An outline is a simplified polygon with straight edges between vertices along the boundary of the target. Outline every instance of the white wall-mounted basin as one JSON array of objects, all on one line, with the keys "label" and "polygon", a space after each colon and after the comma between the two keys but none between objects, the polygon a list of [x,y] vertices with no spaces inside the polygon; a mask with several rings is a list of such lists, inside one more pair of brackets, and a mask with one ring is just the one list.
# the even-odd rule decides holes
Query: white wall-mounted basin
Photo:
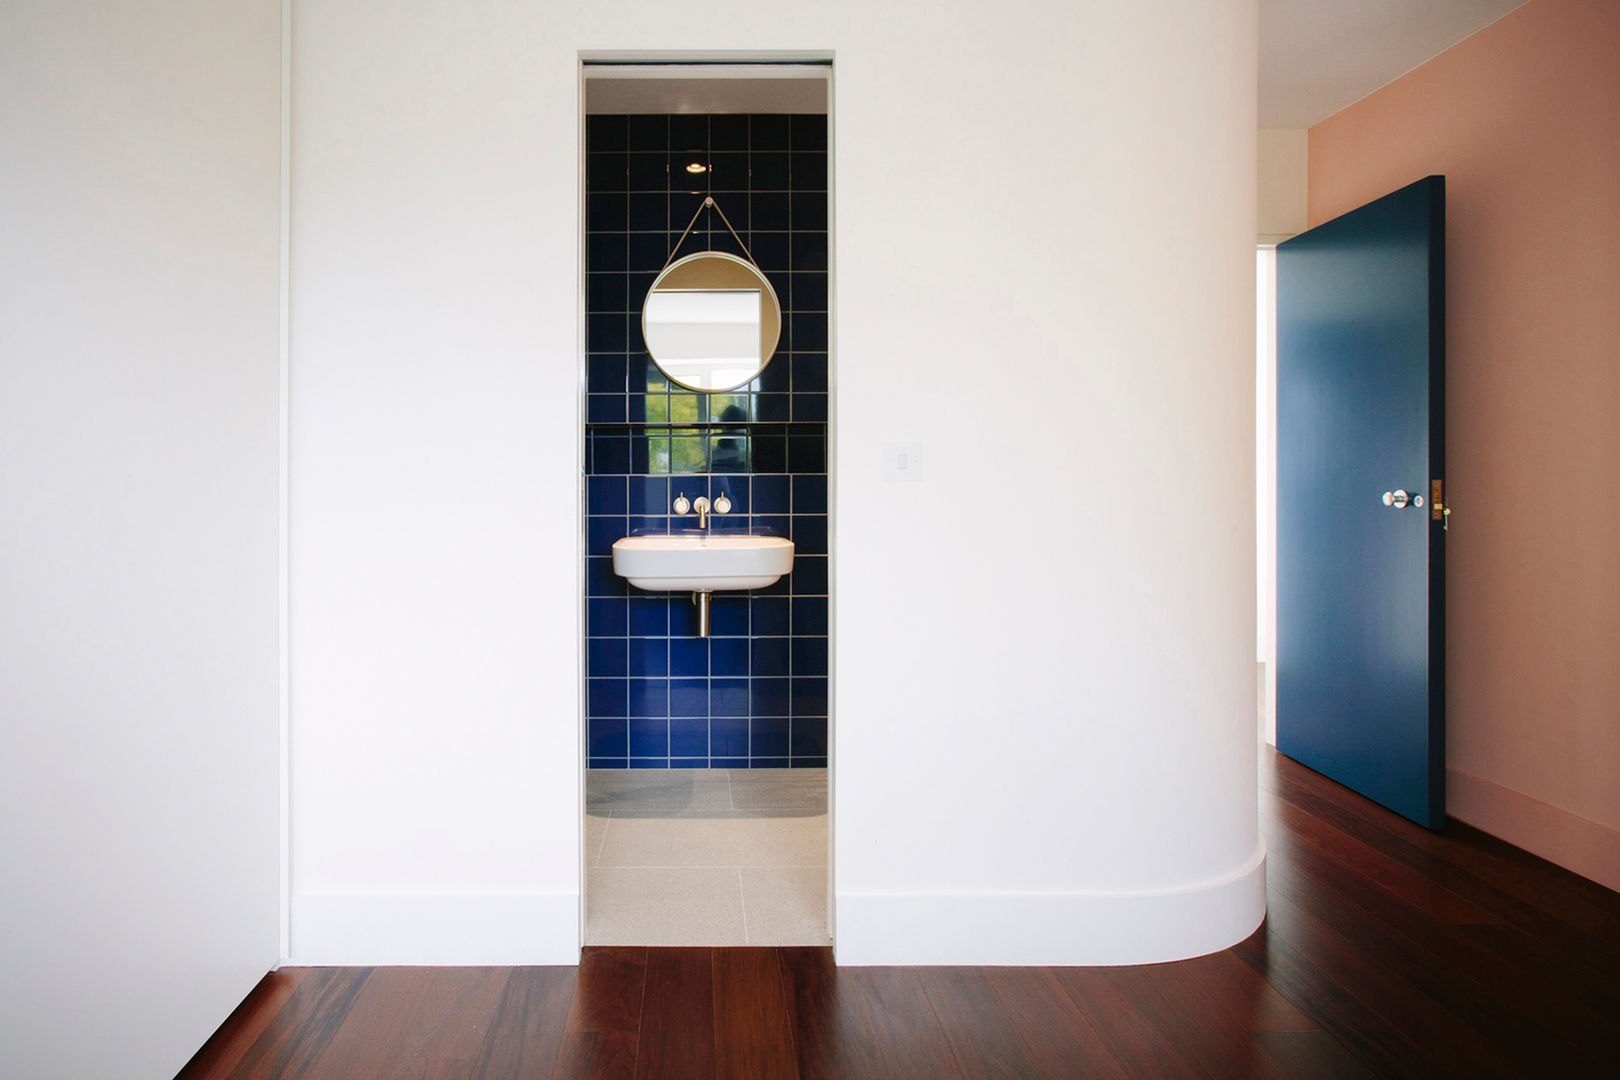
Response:
[{"label": "white wall-mounted basin", "polygon": [[640,589],[655,591],[687,591],[700,592],[755,589],[769,586],[792,569],[794,542],[781,537],[728,534],[686,534],[625,537],[612,545],[613,571]]}]

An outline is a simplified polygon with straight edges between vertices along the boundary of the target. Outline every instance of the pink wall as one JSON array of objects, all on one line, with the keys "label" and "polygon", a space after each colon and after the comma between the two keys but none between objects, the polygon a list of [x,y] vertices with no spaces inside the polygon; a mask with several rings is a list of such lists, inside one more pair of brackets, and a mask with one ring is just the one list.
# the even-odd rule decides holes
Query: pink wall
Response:
[{"label": "pink wall", "polygon": [[1448,808],[1452,814],[1615,888],[1620,888],[1620,4],[1607,0],[1535,0],[1369,97],[1312,128],[1309,134],[1309,218],[1313,226],[1429,173],[1447,175],[1448,499],[1456,508],[1448,541]]}]

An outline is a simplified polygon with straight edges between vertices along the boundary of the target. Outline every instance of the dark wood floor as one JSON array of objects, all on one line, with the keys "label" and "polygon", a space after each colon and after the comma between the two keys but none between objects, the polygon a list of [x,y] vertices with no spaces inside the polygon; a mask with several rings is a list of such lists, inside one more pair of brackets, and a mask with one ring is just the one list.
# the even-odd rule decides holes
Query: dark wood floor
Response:
[{"label": "dark wood floor", "polygon": [[827,949],[587,949],[580,967],[286,969],[268,976],[180,1075],[185,1078],[270,1078],[829,1077],[875,1078],[1018,1077],[1620,1077],[1620,896],[1453,821],[1442,836],[1415,827],[1283,757],[1262,766],[1262,828],[1270,848],[1268,920],[1249,940],[1221,953],[1180,963],[1122,968],[836,968]]}]

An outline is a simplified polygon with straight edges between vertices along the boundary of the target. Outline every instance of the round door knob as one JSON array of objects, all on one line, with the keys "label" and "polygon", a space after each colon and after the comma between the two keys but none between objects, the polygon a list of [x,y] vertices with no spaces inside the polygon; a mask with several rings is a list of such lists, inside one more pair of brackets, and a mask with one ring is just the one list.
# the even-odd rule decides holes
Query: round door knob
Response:
[{"label": "round door knob", "polygon": [[1392,492],[1386,491],[1382,496],[1382,502],[1387,507],[1393,507],[1397,509],[1405,508],[1411,501],[1411,496],[1404,490],[1398,489]]}]

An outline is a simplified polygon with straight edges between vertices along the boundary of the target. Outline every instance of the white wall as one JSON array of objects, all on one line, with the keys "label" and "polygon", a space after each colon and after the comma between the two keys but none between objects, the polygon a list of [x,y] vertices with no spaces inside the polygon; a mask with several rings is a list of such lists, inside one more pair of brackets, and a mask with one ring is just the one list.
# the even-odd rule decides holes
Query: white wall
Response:
[{"label": "white wall", "polygon": [[[885,6],[854,1],[463,5],[445,0],[385,12],[359,0],[308,0],[295,6],[292,447],[294,960],[569,960],[578,939],[578,51],[826,50],[835,53],[836,488],[835,761],[837,931],[842,962],[1101,962],[1160,959],[1223,947],[1255,927],[1264,901],[1253,783],[1255,5],[1180,0]],[[917,486],[881,483],[881,447],[891,439],[923,442],[929,478]]]},{"label": "white wall", "polygon": [[0,17],[0,569],[0,1074],[8,1078],[169,1078],[277,959],[278,889],[278,381],[280,17],[276,0],[198,7],[192,4],[7,3]]}]

